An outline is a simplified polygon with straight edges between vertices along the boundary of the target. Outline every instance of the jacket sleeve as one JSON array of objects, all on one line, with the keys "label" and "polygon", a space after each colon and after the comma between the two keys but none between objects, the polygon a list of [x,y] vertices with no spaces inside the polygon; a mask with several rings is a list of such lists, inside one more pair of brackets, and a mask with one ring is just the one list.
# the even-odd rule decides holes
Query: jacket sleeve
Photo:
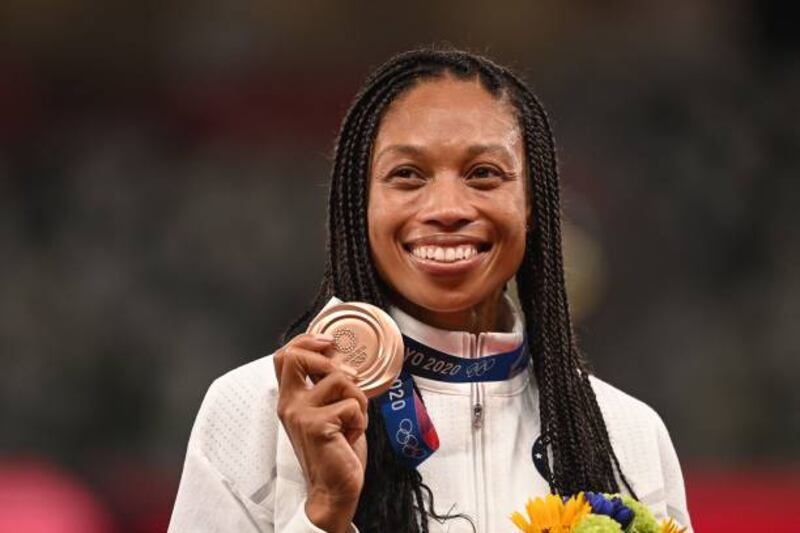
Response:
[{"label": "jacket sleeve", "polygon": [[[170,523],[167,533],[194,533],[203,532],[214,533],[247,532],[272,533],[276,531],[271,513],[259,506],[252,503],[250,499],[242,495],[231,482],[220,475],[202,455],[189,453],[184,464],[184,469]],[[304,504],[299,506],[290,521],[280,530],[287,533],[326,533],[311,522],[305,513]],[[351,532],[359,533],[355,526],[351,526]]]},{"label": "jacket sleeve", "polygon": [[[272,533],[276,531],[288,533],[326,533],[309,521],[305,511],[305,497],[282,527],[276,528],[273,509],[276,488],[275,445],[278,424],[269,392],[260,391],[249,403],[244,393],[252,383],[247,379],[237,379],[236,374],[229,374],[217,380],[209,387],[196,418],[191,432],[179,486],[169,526],[168,533]],[[252,405],[255,412],[247,413]],[[351,531],[358,533],[352,525]]]},{"label": "jacket sleeve", "polygon": [[192,447],[190,442],[168,531],[170,533],[209,532],[251,532],[272,533],[274,530],[272,517],[266,510],[250,504],[248,498],[244,497],[230,481],[224,478],[204,456]]},{"label": "jacket sleeve", "polygon": [[687,505],[684,481],[677,454],[668,431],[662,419],[658,416],[658,439],[664,482],[665,498],[667,514],[675,520],[678,524],[687,528],[686,533],[692,533],[693,531]]}]

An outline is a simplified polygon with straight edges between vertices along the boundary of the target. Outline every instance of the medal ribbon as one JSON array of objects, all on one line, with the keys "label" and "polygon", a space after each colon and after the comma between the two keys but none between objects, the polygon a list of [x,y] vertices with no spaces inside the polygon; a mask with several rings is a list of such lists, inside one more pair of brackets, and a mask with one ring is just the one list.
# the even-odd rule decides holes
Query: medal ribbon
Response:
[{"label": "medal ribbon", "polygon": [[404,335],[405,356],[403,369],[388,391],[376,398],[381,408],[389,441],[394,451],[401,461],[408,466],[415,468],[439,448],[438,436],[421,399],[415,390],[412,374],[435,380],[457,383],[501,381],[511,378],[526,368],[528,361],[525,339],[516,350],[474,359],[458,357],[434,349]]},{"label": "medal ribbon", "polygon": [[403,336],[405,351],[404,368],[408,369],[411,374],[430,379],[441,381],[457,383],[503,381],[515,375],[527,366],[527,360],[524,342],[515,350],[494,355],[481,357],[476,359],[458,357],[434,349],[406,336]]}]

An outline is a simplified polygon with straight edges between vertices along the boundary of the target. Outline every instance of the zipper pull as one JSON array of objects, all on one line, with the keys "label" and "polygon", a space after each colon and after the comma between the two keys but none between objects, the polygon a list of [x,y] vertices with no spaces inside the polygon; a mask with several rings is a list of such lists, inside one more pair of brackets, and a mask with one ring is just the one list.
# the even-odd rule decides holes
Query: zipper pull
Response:
[{"label": "zipper pull", "polygon": [[473,405],[472,416],[472,422],[473,428],[477,429],[481,429],[483,424],[483,407],[481,403],[477,403]]}]

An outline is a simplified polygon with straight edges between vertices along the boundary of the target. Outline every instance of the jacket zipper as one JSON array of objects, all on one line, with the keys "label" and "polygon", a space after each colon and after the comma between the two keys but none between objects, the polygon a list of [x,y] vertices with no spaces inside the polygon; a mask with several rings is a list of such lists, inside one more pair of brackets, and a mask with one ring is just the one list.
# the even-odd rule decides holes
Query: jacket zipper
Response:
[{"label": "jacket zipper", "polygon": [[[474,487],[478,532],[487,532],[486,495],[486,483],[484,467],[485,463],[483,438],[484,416],[483,391],[482,383],[475,382],[471,384],[472,392],[472,414],[473,456],[473,470],[475,483]],[[482,348],[483,334],[470,336],[470,358],[478,358]]]}]

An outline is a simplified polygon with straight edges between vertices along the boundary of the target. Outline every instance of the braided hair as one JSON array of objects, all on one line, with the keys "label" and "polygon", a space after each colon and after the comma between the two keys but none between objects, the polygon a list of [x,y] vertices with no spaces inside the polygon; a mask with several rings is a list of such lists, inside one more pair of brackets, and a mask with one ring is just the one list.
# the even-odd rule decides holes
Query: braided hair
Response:
[{"label": "braided hair", "polygon": [[[516,278],[533,363],[530,367],[538,385],[542,443],[550,453],[552,468],[548,481],[551,492],[565,495],[584,490],[618,493],[620,480],[634,497],[609,440],[607,429],[589,380],[589,370],[575,343],[566,293],[561,243],[559,183],[554,141],[546,113],[535,95],[516,74],[484,57],[448,46],[434,46],[400,53],[378,67],[367,78],[345,116],[337,139],[329,193],[326,262],[322,282],[314,302],[284,333],[283,342],[301,332],[332,296],[348,301],[364,301],[388,310],[390,292],[371,261],[367,229],[367,198],[371,149],[383,114],[394,99],[418,83],[449,73],[462,80],[473,80],[477,75],[483,87],[496,98],[508,97],[514,109],[524,139],[530,199],[534,217],[526,235],[526,250]],[[417,470],[403,465],[393,452],[383,427],[383,416],[375,402],[370,402],[367,434],[368,452],[365,480],[354,521],[360,531],[428,532],[428,516],[442,518],[434,509],[432,493]]]}]

